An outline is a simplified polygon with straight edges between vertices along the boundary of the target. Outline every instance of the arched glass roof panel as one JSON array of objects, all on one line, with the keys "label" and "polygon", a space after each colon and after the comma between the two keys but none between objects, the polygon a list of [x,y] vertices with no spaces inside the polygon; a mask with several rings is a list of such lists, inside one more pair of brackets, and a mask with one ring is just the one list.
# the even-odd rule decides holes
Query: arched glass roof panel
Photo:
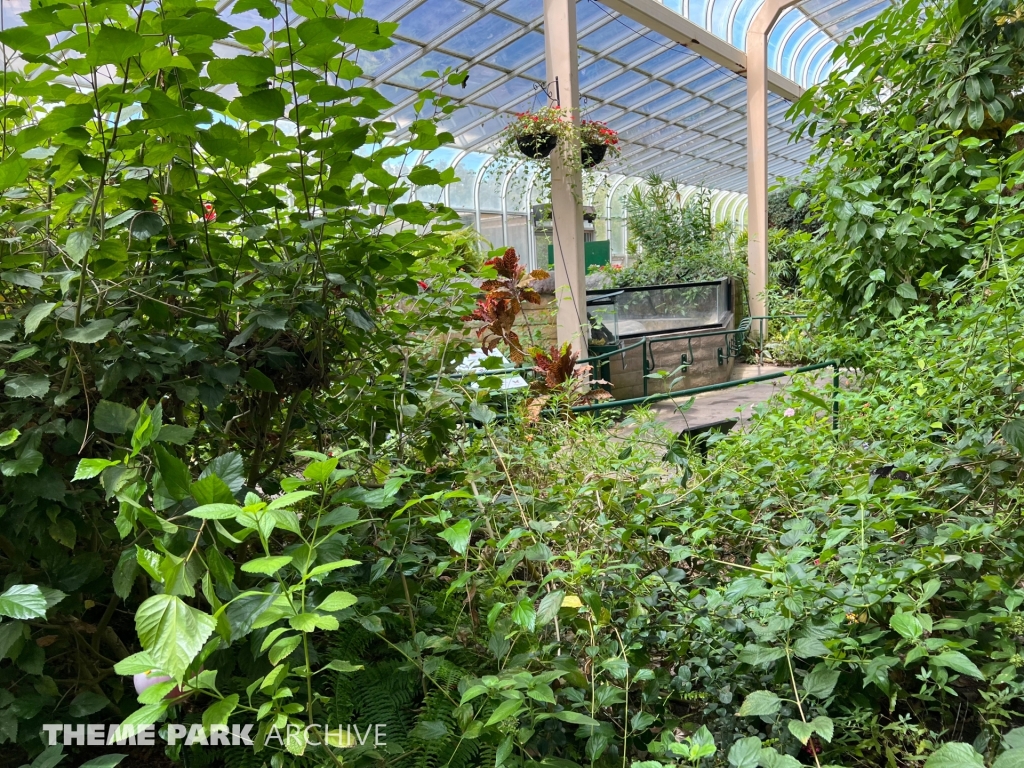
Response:
[{"label": "arched glass roof panel", "polygon": [[579,40],[579,44],[582,49],[599,54],[610,46],[615,45],[635,36],[636,32],[625,25],[621,24],[610,23],[602,26]]},{"label": "arched glass roof panel", "polygon": [[755,14],[762,3],[757,0],[739,0],[733,10],[733,14],[730,30],[729,42],[738,48],[745,49],[746,34]]},{"label": "arched glass roof panel", "polygon": [[487,15],[453,37],[444,44],[445,49],[467,58],[472,58],[482,53],[511,35],[520,27],[514,22],[496,15]]},{"label": "arched glass roof panel", "polygon": [[539,56],[543,56],[545,48],[544,38],[542,34],[532,31],[503,46],[495,53],[484,61],[490,64],[506,70],[513,69],[524,62],[531,61]]},{"label": "arched glass roof panel", "polygon": [[776,71],[781,71],[781,52],[783,48],[784,41],[788,40],[794,29],[804,21],[804,16],[795,8],[789,8],[782,14],[769,34],[767,58],[770,68]]},{"label": "arched glass roof panel", "polygon": [[502,200],[506,169],[504,164],[491,161],[479,176],[478,197],[478,206],[480,210],[501,211],[503,207]]},{"label": "arched glass roof panel", "polygon": [[402,35],[420,43],[429,43],[454,25],[470,16],[476,9],[473,5],[457,0],[425,0],[427,1],[403,17],[399,23],[399,30]]},{"label": "arched glass roof panel", "polygon": [[[713,178],[735,185],[734,191],[745,191],[746,93],[744,79],[594,0],[577,0],[581,104],[588,119],[602,120],[624,135],[622,159],[605,161],[605,171],[626,174],[651,171],[701,174],[693,183]],[[395,47],[359,57],[367,72],[366,83],[388,94],[396,106],[386,117],[406,126],[413,120],[414,88],[441,86],[422,76],[425,70],[441,71],[448,66],[470,72],[467,88],[448,90],[462,108],[444,121],[458,147],[475,153],[493,150],[497,136],[519,110],[533,109],[547,103],[542,0],[374,0],[371,14],[399,23]],[[847,14],[875,13],[889,0],[806,0],[783,15],[769,39],[770,63],[798,82],[811,83],[828,71],[833,42],[825,25],[847,25]],[[740,49],[761,0],[659,0],[670,12],[679,13]],[[770,160],[772,172],[796,174],[809,154],[808,147],[788,144],[791,125],[784,119],[786,101],[770,100]]]},{"label": "arched glass roof panel", "polygon": [[542,13],[542,0],[510,0],[498,8],[499,12],[516,18],[522,21],[530,21],[539,17]]},{"label": "arched glass roof panel", "polygon": [[729,41],[730,33],[730,19],[732,15],[732,11],[735,4],[735,0],[712,0],[709,11],[711,22],[709,29],[713,34],[722,39]]},{"label": "arched glass roof panel", "polygon": [[482,153],[468,153],[459,162],[455,169],[458,180],[449,186],[449,204],[452,208],[473,210],[476,208],[475,193],[477,178],[483,163],[490,157]]}]

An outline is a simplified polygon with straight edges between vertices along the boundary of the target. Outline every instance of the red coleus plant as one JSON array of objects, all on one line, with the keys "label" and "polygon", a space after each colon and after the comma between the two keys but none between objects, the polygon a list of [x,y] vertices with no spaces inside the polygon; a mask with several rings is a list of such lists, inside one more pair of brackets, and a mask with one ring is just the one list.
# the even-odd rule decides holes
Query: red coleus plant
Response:
[{"label": "red coleus plant", "polygon": [[542,269],[529,272],[520,264],[518,255],[514,248],[508,248],[503,255],[488,260],[484,265],[494,268],[499,277],[483,281],[481,288],[486,292],[483,299],[479,300],[473,314],[463,319],[480,321],[484,324],[477,331],[484,351],[489,352],[503,342],[509,346],[509,358],[517,365],[524,361],[525,353],[518,335],[513,329],[516,318],[522,310],[523,302],[538,304],[542,301],[539,295],[531,286],[533,281],[548,278],[548,273]]},{"label": "red coleus plant", "polygon": [[544,374],[544,383],[547,389],[555,389],[575,377],[579,353],[573,350],[569,344],[564,344],[561,349],[552,345],[549,352],[538,349],[531,350],[537,371]]}]

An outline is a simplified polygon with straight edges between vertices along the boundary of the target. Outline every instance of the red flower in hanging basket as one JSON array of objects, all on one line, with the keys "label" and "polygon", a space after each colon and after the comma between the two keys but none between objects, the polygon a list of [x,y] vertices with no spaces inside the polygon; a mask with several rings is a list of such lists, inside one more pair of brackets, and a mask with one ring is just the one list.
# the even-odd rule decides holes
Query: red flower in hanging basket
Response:
[{"label": "red flower in hanging basket", "polygon": [[584,144],[604,146],[614,154],[618,154],[619,151],[618,146],[620,142],[619,135],[616,130],[609,128],[604,122],[583,120],[581,123],[580,130],[581,139]]}]

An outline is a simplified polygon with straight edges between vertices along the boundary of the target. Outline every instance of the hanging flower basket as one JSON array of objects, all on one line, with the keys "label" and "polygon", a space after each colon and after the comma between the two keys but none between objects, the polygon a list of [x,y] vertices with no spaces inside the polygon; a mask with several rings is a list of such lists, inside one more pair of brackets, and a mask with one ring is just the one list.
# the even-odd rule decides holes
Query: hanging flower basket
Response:
[{"label": "hanging flower basket", "polygon": [[600,164],[605,158],[608,149],[607,145],[601,144],[584,144],[581,148],[581,163],[583,168],[587,169],[592,168]]},{"label": "hanging flower basket", "polygon": [[544,107],[536,111],[517,114],[514,121],[505,128],[502,137],[502,145],[512,152],[517,152],[533,160],[547,159],[560,143],[567,147],[571,146],[578,133],[570,111],[555,107]]},{"label": "hanging flower basket", "polygon": [[521,153],[531,159],[542,159],[548,157],[558,144],[558,136],[552,133],[538,133],[536,134],[529,134],[515,137],[516,143]]},{"label": "hanging flower basket", "polygon": [[601,122],[583,120],[580,127],[581,149],[581,163],[584,168],[592,168],[600,164],[610,152],[613,157],[620,155],[619,145],[620,141],[617,132]]}]

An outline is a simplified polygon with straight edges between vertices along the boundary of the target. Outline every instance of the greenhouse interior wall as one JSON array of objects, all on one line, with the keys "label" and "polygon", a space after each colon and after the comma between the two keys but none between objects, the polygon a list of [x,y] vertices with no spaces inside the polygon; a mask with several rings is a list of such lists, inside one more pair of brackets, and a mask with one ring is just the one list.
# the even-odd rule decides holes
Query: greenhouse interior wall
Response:
[{"label": "greenhouse interior wall", "polygon": [[[424,202],[446,204],[458,212],[464,224],[478,232],[485,242],[484,248],[504,246],[515,248],[531,268],[547,268],[545,255],[550,238],[532,215],[533,207],[544,204],[546,187],[537,176],[523,165],[509,167],[488,154],[444,148],[430,153],[420,162],[439,169],[454,167],[459,180],[445,189],[426,187],[417,190],[416,198]],[[583,205],[594,210],[593,226],[586,229],[586,240],[609,241],[613,265],[626,263],[628,237],[625,200],[632,189],[645,183],[643,179],[615,174],[592,173],[584,180]],[[734,222],[740,230],[746,225],[747,199],[746,194],[709,188],[713,222]],[[680,205],[687,205],[702,188],[683,184],[680,188]]]}]

